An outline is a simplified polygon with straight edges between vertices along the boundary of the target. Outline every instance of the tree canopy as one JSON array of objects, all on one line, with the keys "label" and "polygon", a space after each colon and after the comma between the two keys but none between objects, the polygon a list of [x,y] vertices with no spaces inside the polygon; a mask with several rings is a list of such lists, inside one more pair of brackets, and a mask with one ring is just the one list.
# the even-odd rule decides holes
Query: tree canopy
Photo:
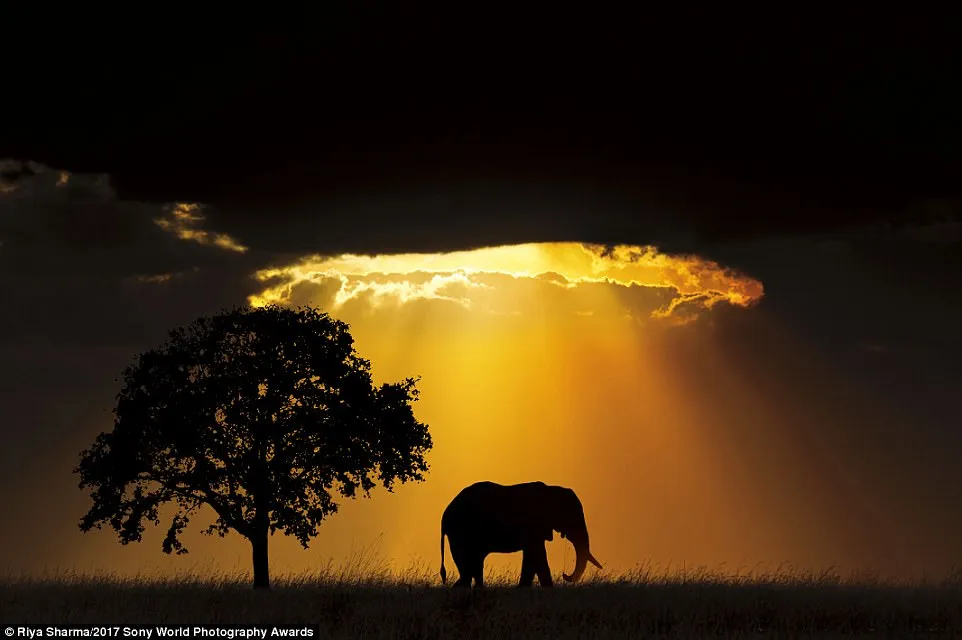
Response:
[{"label": "tree canopy", "polygon": [[337,511],[336,495],[352,498],[360,491],[366,496],[379,483],[391,492],[396,482],[422,481],[428,469],[424,454],[433,446],[427,426],[416,419],[411,404],[417,399],[416,378],[374,385],[369,361],[358,356],[347,324],[309,307],[293,309],[271,306],[263,308],[245,307],[199,319],[172,331],[163,346],[144,352],[123,372],[123,386],[117,397],[113,431],[100,434],[79,462],[80,489],[88,489],[94,503],[79,524],[83,532],[109,525],[124,544],[141,540],[146,523],[160,524],[159,508],[168,502],[177,506],[162,544],[165,553],[187,553],[179,536],[203,504],[212,508],[217,519],[203,533],[224,536],[232,529],[252,542],[255,587],[269,587],[268,536],[277,531],[293,536],[306,548],[324,519]]}]

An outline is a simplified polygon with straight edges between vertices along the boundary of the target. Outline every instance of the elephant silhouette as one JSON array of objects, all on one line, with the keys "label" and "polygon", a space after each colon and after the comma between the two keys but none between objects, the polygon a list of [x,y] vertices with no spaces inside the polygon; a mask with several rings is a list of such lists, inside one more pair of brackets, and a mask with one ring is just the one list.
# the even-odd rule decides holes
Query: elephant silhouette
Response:
[{"label": "elephant silhouette", "polygon": [[536,574],[542,587],[552,587],[552,581],[544,543],[553,540],[553,530],[568,539],[576,549],[576,565],[572,575],[562,574],[565,582],[574,582],[580,579],[589,561],[601,570],[601,565],[590,552],[588,533],[582,503],[572,489],[538,482],[506,485],[485,481],[468,486],[459,493],[446,508],[441,518],[441,580],[446,585],[445,553],[444,538],[448,537],[452,557],[459,572],[455,587],[470,587],[473,579],[477,587],[483,587],[483,567],[486,556],[491,553],[523,552],[520,587],[531,587]]}]

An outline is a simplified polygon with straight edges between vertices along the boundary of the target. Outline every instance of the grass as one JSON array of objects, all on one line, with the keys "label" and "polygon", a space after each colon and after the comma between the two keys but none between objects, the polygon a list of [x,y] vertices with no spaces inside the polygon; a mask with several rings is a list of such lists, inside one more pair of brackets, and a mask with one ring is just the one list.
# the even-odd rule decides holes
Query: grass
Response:
[{"label": "grass", "polygon": [[468,591],[440,587],[436,568],[418,564],[396,574],[360,554],[341,567],[331,564],[312,574],[275,577],[270,592],[254,592],[246,575],[193,571],[168,579],[78,575],[66,573],[0,579],[0,623],[191,624],[195,623],[256,624],[320,624],[323,638],[553,638],[837,638],[962,638],[962,572],[937,582],[899,583],[865,575],[843,578],[834,571],[805,575],[785,566],[771,572],[709,570],[705,569],[656,572],[644,566],[619,576],[590,579],[576,586],[560,585],[552,590],[514,588],[514,573],[489,576],[489,589]]}]

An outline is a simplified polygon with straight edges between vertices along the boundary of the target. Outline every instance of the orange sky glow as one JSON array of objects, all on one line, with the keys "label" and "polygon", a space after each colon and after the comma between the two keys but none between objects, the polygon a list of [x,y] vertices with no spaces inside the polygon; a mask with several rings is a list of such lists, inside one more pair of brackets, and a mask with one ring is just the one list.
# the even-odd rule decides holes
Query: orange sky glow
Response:
[{"label": "orange sky glow", "polygon": [[[479,480],[513,483],[536,480],[573,487],[584,503],[594,555],[614,574],[641,565],[742,569],[763,566],[876,568],[893,573],[910,569],[893,562],[885,534],[866,541],[863,533],[892,525],[864,494],[864,488],[827,444],[811,438],[805,421],[825,420],[821,405],[797,390],[808,380],[832,381],[828,367],[771,322],[766,330],[796,367],[765,391],[727,355],[711,330],[711,318],[721,304],[733,312],[762,314],[763,283],[695,256],[671,256],[646,247],[554,243],[496,247],[441,254],[311,256],[252,274],[262,288],[248,303],[316,306],[349,323],[360,354],[372,361],[375,378],[386,381],[421,375],[417,417],[430,426],[435,445],[427,458],[431,467],[425,483],[400,486],[392,495],[379,488],[370,500],[343,501],[341,510],[325,523],[309,551],[277,535],[271,541],[274,573],[306,573],[328,561],[339,564],[361,551],[374,549],[396,571],[415,565],[438,571],[439,516],[459,489]],[[191,555],[167,558],[159,552],[162,530],[149,530],[142,544],[120,548],[110,534],[86,535],[77,566],[102,566],[97,559],[110,550],[114,570],[176,572],[199,562],[219,570],[249,572],[249,546],[238,536],[214,540],[196,534],[204,522],[184,536]],[[574,553],[569,544],[556,537],[548,546],[552,571],[572,570]],[[490,556],[486,566],[493,571],[519,572],[520,554]],[[800,407],[787,420],[783,406]]]}]

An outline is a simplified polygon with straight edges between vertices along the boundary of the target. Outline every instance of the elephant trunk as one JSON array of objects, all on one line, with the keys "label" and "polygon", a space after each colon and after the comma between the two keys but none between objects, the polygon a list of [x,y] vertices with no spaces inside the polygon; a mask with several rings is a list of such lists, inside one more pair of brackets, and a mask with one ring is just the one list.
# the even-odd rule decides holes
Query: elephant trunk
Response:
[{"label": "elephant trunk", "polygon": [[562,576],[565,582],[577,582],[582,576],[589,561],[599,569],[603,568],[591,553],[586,532],[585,532],[583,539],[579,536],[571,540],[575,547],[577,556],[574,572],[570,575],[562,573]]},{"label": "elephant trunk", "polygon": [[563,578],[565,582],[577,582],[582,577],[587,565],[587,559],[588,553],[587,549],[576,548],[577,555],[575,568],[573,574],[570,575],[563,572]]}]

